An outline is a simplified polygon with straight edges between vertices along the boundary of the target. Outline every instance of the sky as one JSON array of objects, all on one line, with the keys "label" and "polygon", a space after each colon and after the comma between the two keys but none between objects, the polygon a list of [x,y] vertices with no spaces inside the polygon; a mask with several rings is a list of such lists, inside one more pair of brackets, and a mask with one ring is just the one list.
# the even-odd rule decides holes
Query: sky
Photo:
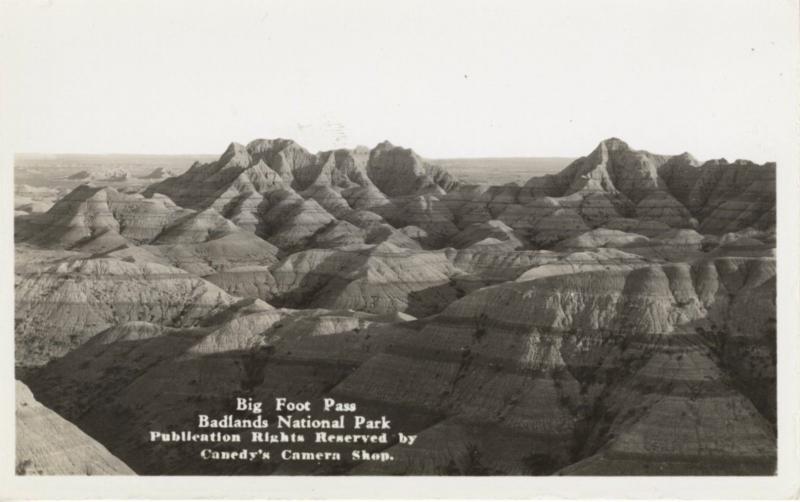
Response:
[{"label": "sky", "polygon": [[577,156],[589,153],[604,137],[621,137],[633,147],[670,155],[688,151],[700,158],[771,160],[783,124],[774,119],[786,110],[778,91],[792,85],[786,63],[795,21],[789,0],[469,1],[266,1],[150,0],[127,1],[5,0],[0,5],[0,43],[4,47],[0,80],[0,105],[9,119],[3,133],[16,152],[65,153],[221,153],[231,141],[245,143],[255,138],[289,137],[313,151],[360,145],[372,146],[386,139],[430,157]]}]

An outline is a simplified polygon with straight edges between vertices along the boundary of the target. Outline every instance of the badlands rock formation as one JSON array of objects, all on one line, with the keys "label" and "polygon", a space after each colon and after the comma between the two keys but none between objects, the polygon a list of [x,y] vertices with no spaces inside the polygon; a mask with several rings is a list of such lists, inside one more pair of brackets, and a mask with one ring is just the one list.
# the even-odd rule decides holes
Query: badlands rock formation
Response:
[{"label": "badlands rock formation", "polygon": [[16,385],[16,475],[130,475],[135,474],[128,466],[108,452],[106,448],[59,415],[45,407],[34,398],[27,386],[17,380]]},{"label": "badlands rock formation", "polygon": [[351,247],[339,250],[312,250],[295,253],[272,268],[271,272],[276,281],[274,302],[297,308],[324,307],[356,310],[384,314],[395,312],[406,312],[415,316],[423,316],[438,312],[457,297],[457,290],[451,283],[451,278],[461,274],[451,263],[444,252],[419,251],[401,248],[385,241],[377,245]]},{"label": "badlands rock formation", "polygon": [[234,303],[235,299],[216,286],[183,270],[154,263],[138,263],[109,258],[96,258],[65,261],[29,272],[16,283],[15,312],[17,362],[23,364],[36,364],[67,352],[108,327],[127,321],[144,320],[165,325],[187,326],[195,324],[208,314],[216,312]]},{"label": "badlands rock formation", "polygon": [[[669,156],[640,151],[613,137],[557,173],[503,186],[467,185],[411,150],[390,144],[312,153],[286,138],[230,145],[215,163],[196,163],[180,176],[162,177],[137,194],[99,184],[78,186],[43,212],[20,208],[16,220],[16,357],[19,374],[39,401],[82,429],[139,474],[463,474],[467,475],[694,474],[772,474],[776,460],[775,341],[775,165],[717,160],[702,163],[687,154]],[[146,431],[188,428],[199,413],[224,414],[240,392],[266,402],[279,395],[302,401],[331,396],[356,402],[365,415],[390,416],[396,430],[420,435],[415,445],[371,445],[394,455],[394,462],[290,463],[209,463],[198,459],[198,444],[160,444],[141,440]],[[17,196],[33,198],[35,190],[22,190]]]}]

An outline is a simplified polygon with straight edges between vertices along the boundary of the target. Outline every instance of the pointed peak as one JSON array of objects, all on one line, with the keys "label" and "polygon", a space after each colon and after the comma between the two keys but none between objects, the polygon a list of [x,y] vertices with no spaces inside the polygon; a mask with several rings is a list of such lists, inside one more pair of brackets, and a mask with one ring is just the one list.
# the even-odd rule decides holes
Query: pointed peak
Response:
[{"label": "pointed peak", "polygon": [[245,147],[241,144],[236,142],[231,142],[223,153],[222,157],[228,156],[232,156],[245,151]]},{"label": "pointed peak", "polygon": [[220,157],[219,161],[224,164],[228,163],[231,159],[248,154],[244,146],[240,144],[235,142],[231,142],[224,152]]},{"label": "pointed peak", "polygon": [[622,140],[616,137],[611,137],[600,142],[599,147],[603,147],[610,151],[619,150],[629,150],[630,148],[628,144]]},{"label": "pointed peak", "polygon": [[223,168],[231,168],[235,167],[244,168],[250,163],[250,156],[244,146],[238,143],[232,142],[221,156],[217,162],[218,167]]}]

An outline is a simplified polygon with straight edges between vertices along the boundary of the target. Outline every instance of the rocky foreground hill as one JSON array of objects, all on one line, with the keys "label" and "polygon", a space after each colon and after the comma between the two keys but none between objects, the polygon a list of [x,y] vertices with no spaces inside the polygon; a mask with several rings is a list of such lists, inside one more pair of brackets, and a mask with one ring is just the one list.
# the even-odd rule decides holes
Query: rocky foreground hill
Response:
[{"label": "rocky foreground hill", "polygon": [[17,475],[130,475],[135,473],[105,448],[72,424],[39,403],[24,384],[16,381],[16,461],[15,471]]},{"label": "rocky foreground hill", "polygon": [[[71,421],[139,474],[301,474],[771,474],[775,468],[775,165],[717,160],[700,163],[688,154],[665,156],[632,149],[619,139],[609,139],[559,173],[504,186],[465,184],[410,150],[384,142],[372,148],[311,153],[288,139],[231,144],[218,160],[156,182],[134,195],[101,185],[82,184],[43,213],[21,213],[16,220],[16,356],[19,373],[39,401]],[[420,434],[415,445],[385,444],[396,460],[386,464],[207,463],[198,459],[198,445],[163,445],[142,440],[147,431],[192,423],[198,412],[222,414],[241,392],[265,402],[282,395],[302,400],[330,396],[356,401],[364,410],[392,416],[398,429]]]}]

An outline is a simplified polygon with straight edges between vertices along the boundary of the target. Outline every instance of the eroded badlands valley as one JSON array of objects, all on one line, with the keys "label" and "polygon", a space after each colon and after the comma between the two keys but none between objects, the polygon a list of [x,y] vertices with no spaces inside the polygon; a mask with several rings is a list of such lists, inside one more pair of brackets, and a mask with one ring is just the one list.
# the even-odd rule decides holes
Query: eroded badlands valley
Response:
[{"label": "eroded badlands valley", "polygon": [[[612,137],[556,174],[533,177],[523,184],[492,185],[488,167],[485,184],[470,184],[411,150],[385,142],[374,147],[311,153],[293,141],[280,139],[230,145],[216,161],[196,163],[180,175],[161,169],[140,177],[142,186],[128,186],[128,172],[78,173],[74,189],[16,185],[15,339],[17,372],[17,469],[19,473],[589,475],[773,475],[776,461],[775,342],[775,165],[650,154]],[[271,403],[277,398],[354,401],[366,413],[391,416],[397,428],[419,436],[414,444],[373,445],[371,450],[391,452],[394,462],[290,463],[205,462],[197,455],[200,445],[148,443],[148,431],[178,429],[194,423],[198,413],[227,414],[236,395]]]}]

